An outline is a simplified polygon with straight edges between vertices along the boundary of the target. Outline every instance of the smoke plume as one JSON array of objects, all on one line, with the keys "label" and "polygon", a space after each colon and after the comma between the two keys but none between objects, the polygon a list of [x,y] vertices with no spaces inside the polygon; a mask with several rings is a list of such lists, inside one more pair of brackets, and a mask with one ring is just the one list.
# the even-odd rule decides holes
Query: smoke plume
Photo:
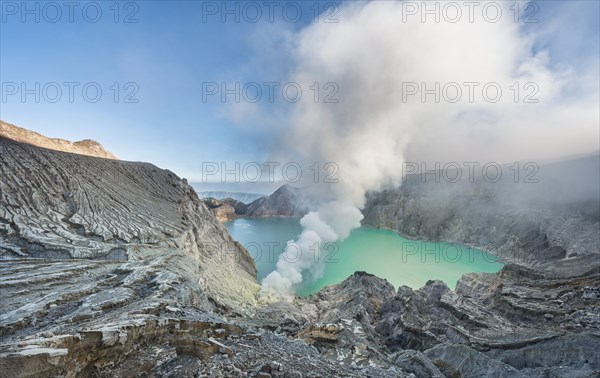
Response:
[{"label": "smoke plume", "polygon": [[[285,147],[307,161],[334,162],[339,169],[338,182],[312,184],[309,189],[313,199],[313,210],[301,219],[303,230],[296,242],[288,245],[301,253],[299,260],[280,257],[276,269],[263,280],[263,292],[288,297],[294,294],[308,274],[318,277],[323,267],[310,251],[313,246],[342,240],[360,225],[366,192],[390,185],[400,185],[403,163],[408,157],[413,161],[507,161],[507,150],[511,159],[540,158],[597,149],[598,131],[597,86],[583,85],[585,74],[566,66],[554,67],[548,51],[536,47],[536,33],[523,31],[522,23],[516,22],[509,8],[503,8],[503,17],[492,23],[475,10],[474,21],[470,20],[464,7],[462,16],[457,22],[435,21],[433,15],[424,23],[420,15],[408,16],[403,2],[376,1],[367,3],[351,2],[341,7],[337,23],[314,23],[299,32],[290,48],[294,65],[291,80],[306,88],[317,83],[323,88],[326,83],[339,84],[338,102],[325,102],[324,97],[333,90],[322,91],[319,100],[308,94],[295,105]],[[567,89],[572,92],[574,87],[586,92],[568,101],[563,95]],[[453,82],[463,91],[458,101],[456,87]],[[483,89],[487,83],[493,83],[484,94]],[[414,95],[414,82],[420,90]],[[474,88],[471,96],[468,84]],[[500,97],[494,91],[501,88]]]}]

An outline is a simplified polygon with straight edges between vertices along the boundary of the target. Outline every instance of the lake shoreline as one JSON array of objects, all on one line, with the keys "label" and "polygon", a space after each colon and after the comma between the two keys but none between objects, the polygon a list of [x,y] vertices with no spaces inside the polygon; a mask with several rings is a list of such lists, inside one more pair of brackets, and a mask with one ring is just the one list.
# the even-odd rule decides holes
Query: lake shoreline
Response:
[{"label": "lake shoreline", "polygon": [[[464,274],[479,272],[494,273],[502,269],[503,265],[495,255],[474,246],[456,243],[440,242],[408,238],[392,230],[364,226],[354,230],[347,239],[329,246],[319,253],[319,262],[315,271],[304,271],[303,277],[312,277],[299,288],[297,294],[303,297],[309,296],[330,285],[339,283],[356,272],[363,271],[388,280],[396,288],[404,285],[416,289],[423,286],[430,280],[442,280],[451,288],[455,288],[457,283]],[[259,283],[267,274],[276,269],[276,264],[283,252],[287,241],[295,240],[302,230],[297,217],[262,217],[258,218],[239,218],[224,224],[234,239],[247,247],[257,266],[257,279]],[[268,256],[260,243],[273,245]]]}]

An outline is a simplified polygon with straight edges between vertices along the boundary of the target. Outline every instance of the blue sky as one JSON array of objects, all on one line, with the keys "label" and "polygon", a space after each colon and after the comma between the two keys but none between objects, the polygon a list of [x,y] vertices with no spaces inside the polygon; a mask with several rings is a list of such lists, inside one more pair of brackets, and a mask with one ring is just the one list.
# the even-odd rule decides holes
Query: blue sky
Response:
[{"label": "blue sky", "polygon": [[[262,48],[256,36],[268,27],[280,31],[298,29],[310,22],[310,9],[303,7],[304,18],[296,22],[286,22],[276,10],[273,24],[264,15],[263,22],[252,23],[245,20],[255,16],[241,12],[239,24],[231,15],[223,23],[218,15],[206,15],[203,21],[203,3],[188,1],[151,1],[137,3],[139,8],[125,8],[127,2],[121,2],[121,19],[133,12],[137,23],[114,22],[113,2],[101,2],[102,16],[97,23],[87,22],[79,8],[74,10],[74,22],[69,22],[66,7],[58,22],[50,23],[54,13],[45,18],[40,7],[40,22],[36,24],[34,15],[26,15],[26,22],[21,22],[21,8],[17,15],[4,15],[1,33],[1,64],[2,82],[25,82],[32,89],[37,81],[42,85],[51,82],[79,82],[72,104],[67,97],[68,87],[62,86],[63,96],[56,104],[42,100],[36,104],[33,94],[23,103],[18,95],[9,97],[2,104],[2,120],[41,132],[49,136],[77,140],[84,138],[96,138],[122,159],[149,161],[187,176],[193,175],[199,161],[250,160],[261,157],[260,140],[252,130],[241,128],[226,119],[221,109],[223,105],[218,99],[204,103],[202,97],[202,83],[229,80],[244,82],[254,81],[258,82],[283,80],[284,70],[273,70],[262,79],[255,70],[247,70],[249,64],[258,65]],[[123,88],[124,83],[133,82],[140,88],[134,97],[139,103],[114,102],[112,84],[120,82],[123,95],[131,93],[136,87]],[[88,103],[81,95],[83,84],[97,82],[103,90],[103,97],[96,103]],[[95,7],[88,9],[90,20],[94,18]],[[278,62],[263,62],[275,67],[281,66]]]},{"label": "blue sky", "polygon": [[[18,94],[9,96],[0,103],[2,120],[55,137],[76,140],[87,138],[97,139],[121,159],[150,162],[193,180],[198,179],[201,161],[268,161],[272,128],[233,117],[229,108],[213,98],[203,103],[202,82],[250,82],[285,81],[292,69],[286,47],[294,42],[294,34],[314,22],[314,13],[326,11],[327,2],[294,2],[287,9],[291,15],[300,3],[303,17],[294,22],[282,16],[284,1],[274,10],[274,22],[269,22],[265,7],[260,22],[248,22],[254,15],[251,9],[240,11],[240,22],[236,22],[230,14],[224,23],[219,14],[206,13],[224,4],[216,1],[207,8],[206,2],[170,1],[121,2],[117,21],[113,2],[95,2],[103,12],[97,22],[90,22],[95,16],[96,6],[88,7],[88,20],[81,9],[89,3],[81,1],[74,10],[74,22],[70,22],[67,9],[63,7],[61,16],[54,24],[55,9],[44,9],[45,3],[29,2],[30,7],[40,6],[40,22],[35,22],[35,14],[26,14],[23,22],[22,2],[3,2],[0,44],[0,73],[2,83],[26,83],[28,88],[49,83],[77,82],[72,103],[68,99],[66,87],[62,85],[62,97],[54,104],[42,98],[38,104],[30,94],[23,102]],[[553,64],[577,66],[590,59],[599,59],[598,18],[598,1],[572,1],[576,6],[557,1],[540,3],[539,23],[523,27],[543,33],[534,48],[549,49]],[[80,89],[87,83],[97,83],[103,91],[99,102],[89,103],[83,97]],[[273,120],[265,120],[265,124],[285,120],[286,107],[267,105],[275,112]],[[137,88],[136,103],[124,103],[123,96]],[[119,83],[119,101],[115,102],[113,83]],[[127,15],[136,23],[124,23]],[[235,7],[235,2],[229,2],[227,6]],[[19,8],[14,15],[14,3]],[[125,83],[135,83],[126,88]]]}]

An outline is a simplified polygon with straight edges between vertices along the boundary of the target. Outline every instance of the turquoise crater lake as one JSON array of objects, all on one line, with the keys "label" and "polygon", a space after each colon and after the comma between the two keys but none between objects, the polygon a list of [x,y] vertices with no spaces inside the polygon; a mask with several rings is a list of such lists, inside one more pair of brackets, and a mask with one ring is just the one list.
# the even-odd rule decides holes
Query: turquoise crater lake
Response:
[{"label": "turquoise crater lake", "polygon": [[[498,272],[504,264],[497,262],[497,258],[483,251],[462,245],[446,243],[437,243],[406,239],[391,231],[366,228],[360,228],[353,231],[349,237],[342,242],[331,245],[316,257],[323,269],[323,277],[307,281],[297,294],[304,296],[314,293],[328,285],[341,282],[356,271],[364,271],[386,279],[397,288],[403,284],[417,289],[421,287],[429,280],[441,280],[454,290],[457,281],[463,274],[473,272]],[[289,240],[295,240],[301,231],[299,220],[291,218],[241,218],[227,223],[226,226],[233,238],[245,246],[256,262],[258,282],[275,269],[278,258]],[[295,260],[297,251],[290,250],[287,256],[291,260]],[[315,257],[315,251],[302,251]]]}]

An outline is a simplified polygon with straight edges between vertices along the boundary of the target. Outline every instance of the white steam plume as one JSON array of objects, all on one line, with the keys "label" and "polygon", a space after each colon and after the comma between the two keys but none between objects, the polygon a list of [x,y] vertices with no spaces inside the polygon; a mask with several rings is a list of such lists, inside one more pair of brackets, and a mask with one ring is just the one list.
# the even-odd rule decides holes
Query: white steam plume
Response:
[{"label": "white steam plume", "polygon": [[[545,50],[534,52],[534,37],[524,33],[507,8],[498,22],[488,22],[479,15],[471,23],[465,9],[458,23],[422,21],[420,15],[407,17],[402,2],[375,1],[367,3],[350,3],[341,7],[337,24],[314,23],[296,35],[292,53],[295,66],[291,80],[308,89],[316,81],[322,86],[329,81],[339,84],[338,103],[325,103],[322,95],[318,102],[306,93],[293,112],[288,147],[308,161],[335,162],[339,168],[339,183],[313,185],[314,209],[301,220],[303,229],[294,248],[301,248],[302,255],[300,261],[292,262],[280,257],[276,269],[263,280],[263,292],[288,297],[294,294],[308,271],[317,276],[321,268],[310,251],[315,244],[342,240],[360,224],[366,191],[379,189],[388,184],[400,185],[405,156],[427,160],[447,158],[494,161],[511,152],[513,161],[527,157],[540,157],[547,149],[570,151],[598,139],[598,108],[589,105],[597,100],[597,87],[590,90],[593,95],[577,101],[563,102],[560,97],[565,85],[578,86],[575,73],[564,67],[560,72],[550,68],[550,58]],[[425,83],[427,89],[434,89],[436,84],[458,83],[463,92],[459,102],[435,101],[435,95],[427,95],[423,102],[420,93],[407,97],[407,83]],[[483,84],[494,82],[503,90],[500,100],[493,102],[481,94]],[[525,83],[535,83],[537,103],[523,103]],[[520,87],[520,100],[516,103],[511,86],[516,82]],[[479,83],[472,99],[464,83]],[[567,121],[571,117],[578,119],[577,133]]]}]

